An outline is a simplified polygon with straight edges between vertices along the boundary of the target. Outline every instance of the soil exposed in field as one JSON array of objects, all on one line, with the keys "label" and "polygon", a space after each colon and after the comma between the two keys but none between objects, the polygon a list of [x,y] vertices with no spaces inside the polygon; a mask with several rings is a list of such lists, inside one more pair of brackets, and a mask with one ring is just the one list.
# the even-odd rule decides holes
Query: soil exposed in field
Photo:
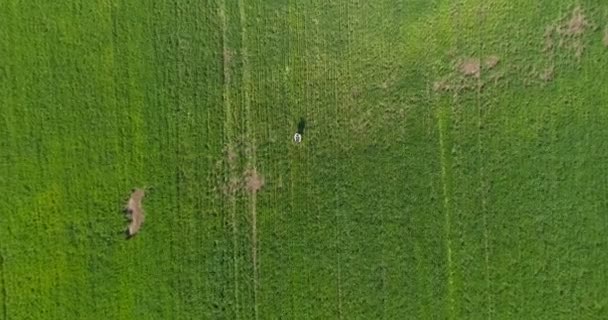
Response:
[{"label": "soil exposed in field", "polygon": [[[482,58],[467,57],[456,60],[453,65],[453,72],[444,76],[443,78],[433,82],[433,91],[453,92],[455,94],[465,91],[483,88],[488,82],[496,83],[500,77],[500,73],[495,70],[502,59],[497,55],[490,55]],[[485,81],[478,83],[476,81],[481,78],[482,68],[484,73],[488,75]]]},{"label": "soil exposed in field", "polygon": [[546,28],[544,36],[545,40],[544,48],[544,52],[549,53],[554,52],[555,48],[564,48],[573,52],[576,58],[581,58],[582,55],[585,49],[585,45],[583,41],[583,37],[588,30],[594,28],[594,24],[586,17],[584,10],[580,7],[575,7],[569,15],[559,20],[554,24],[550,25]]},{"label": "soil exposed in field", "polygon": [[143,189],[134,189],[131,195],[125,208],[126,217],[131,221],[126,232],[128,237],[131,237],[138,233],[145,219],[145,215],[142,206],[142,201],[144,197],[145,193]]},{"label": "soil exposed in field", "polygon": [[222,56],[223,56],[223,60],[224,68],[223,72],[224,76],[224,79],[226,82],[230,82],[231,78],[230,68],[233,60],[233,53],[230,49],[226,48],[224,48]]},{"label": "soil exposed in field", "polygon": [[[488,83],[496,85],[505,77],[504,69],[510,70],[513,75],[518,75],[522,83],[526,85],[536,84],[541,86],[553,81],[558,71],[555,62],[556,57],[573,56],[579,63],[585,51],[589,34],[598,30],[597,26],[592,20],[586,11],[581,6],[577,6],[545,27],[543,49],[545,63],[538,65],[498,66],[502,62],[500,57],[496,55],[491,55],[479,58],[469,56],[465,56],[454,61],[452,72],[433,82],[433,90],[441,92],[451,92],[455,94],[476,89],[484,89]],[[608,48],[608,25],[603,31],[602,41],[604,46]],[[484,75],[484,80],[475,84],[476,80],[482,78],[482,71]]]},{"label": "soil exposed in field", "polygon": [[553,66],[551,66],[546,68],[539,74],[540,79],[546,82],[552,81],[554,78],[555,71]]},{"label": "soil exposed in field", "polygon": [[257,192],[264,186],[264,178],[260,175],[259,174],[255,168],[253,169],[247,170],[245,173],[245,179],[247,191],[252,193]]},{"label": "soil exposed in field", "polygon": [[481,68],[481,64],[479,59],[475,58],[467,58],[463,60],[458,64],[458,69],[460,73],[466,76],[471,76],[477,78],[481,77],[480,76]]},{"label": "soil exposed in field", "polygon": [[585,32],[587,28],[591,26],[590,22],[586,18],[583,11],[580,7],[576,7],[573,11],[569,20],[560,26],[558,26],[557,32],[565,36],[577,36],[581,35]]},{"label": "soil exposed in field", "polygon": [[497,66],[500,61],[500,58],[496,55],[492,55],[484,59],[484,65],[486,69],[490,70]]},{"label": "soil exposed in field", "polygon": [[[224,159],[218,162],[218,168],[226,168],[218,170],[228,170],[228,174],[218,181],[218,189],[224,196],[233,197],[240,192],[244,192],[255,193],[261,190],[265,184],[265,178],[258,172],[256,168],[251,168],[243,170],[239,168],[239,158],[242,157],[235,147],[227,146],[224,151]],[[298,130],[304,131],[303,123],[301,122]]]}]

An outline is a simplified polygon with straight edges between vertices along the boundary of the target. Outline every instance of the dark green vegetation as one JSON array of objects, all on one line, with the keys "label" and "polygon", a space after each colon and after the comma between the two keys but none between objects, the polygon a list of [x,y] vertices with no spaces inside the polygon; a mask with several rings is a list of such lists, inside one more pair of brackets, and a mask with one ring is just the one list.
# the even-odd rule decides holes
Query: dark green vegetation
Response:
[{"label": "dark green vegetation", "polygon": [[[5,0],[0,5],[0,309],[0,319],[599,319],[608,314],[608,161],[608,50],[603,43],[608,7],[599,0],[469,0],[335,1],[319,0],[29,1]],[[146,224],[135,238],[126,242],[120,233],[127,226],[120,211],[132,187],[149,187],[145,200]],[[301,118],[306,122],[303,142],[295,146],[291,140]]]}]

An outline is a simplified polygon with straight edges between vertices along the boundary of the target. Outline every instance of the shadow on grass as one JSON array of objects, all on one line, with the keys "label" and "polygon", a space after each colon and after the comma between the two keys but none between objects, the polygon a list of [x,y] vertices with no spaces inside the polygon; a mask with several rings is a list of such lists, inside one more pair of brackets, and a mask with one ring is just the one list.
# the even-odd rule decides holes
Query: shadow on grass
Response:
[{"label": "shadow on grass", "polygon": [[297,133],[300,133],[298,134],[303,135],[305,130],[306,125],[306,121],[305,119],[301,117],[298,123]]}]

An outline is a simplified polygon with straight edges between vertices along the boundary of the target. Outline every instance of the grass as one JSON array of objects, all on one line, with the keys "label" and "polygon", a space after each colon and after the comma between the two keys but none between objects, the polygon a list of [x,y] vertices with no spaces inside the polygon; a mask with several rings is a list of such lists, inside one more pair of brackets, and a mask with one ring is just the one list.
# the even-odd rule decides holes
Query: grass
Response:
[{"label": "grass", "polygon": [[[267,1],[179,0],[164,2],[63,1],[59,3],[7,0],[0,7],[0,118],[0,319],[545,319],[601,319],[608,307],[606,208],[608,140],[606,52],[603,40],[608,8],[597,1],[416,0],[398,1]],[[148,215],[140,234],[127,242],[120,233],[127,225],[119,213],[133,187],[147,187],[144,207]],[[565,26],[577,5],[592,24],[573,36],[554,31],[555,46],[544,52],[547,27]],[[455,66],[465,59],[483,59],[494,54],[501,59],[494,69],[481,69],[479,77],[461,75]],[[244,183],[254,168],[266,183],[257,193],[247,190]],[[301,145],[290,142],[301,117],[307,122]],[[541,77],[551,67],[551,77]]]}]

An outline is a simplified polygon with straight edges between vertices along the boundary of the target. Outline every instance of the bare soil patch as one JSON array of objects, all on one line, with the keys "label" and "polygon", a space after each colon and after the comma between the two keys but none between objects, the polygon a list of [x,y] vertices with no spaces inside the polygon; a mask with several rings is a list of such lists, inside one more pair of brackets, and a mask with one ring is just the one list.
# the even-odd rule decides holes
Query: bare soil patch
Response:
[{"label": "bare soil patch", "polygon": [[582,35],[591,24],[587,19],[581,7],[575,7],[571,14],[571,18],[559,26],[557,30],[560,34],[567,36],[578,36]]},{"label": "bare soil patch", "polygon": [[594,25],[587,17],[584,10],[579,6],[577,6],[566,16],[546,28],[544,36],[544,45],[543,52],[548,53],[554,53],[556,48],[564,48],[573,52],[576,58],[580,58],[584,52],[585,48],[585,45],[583,36],[589,31],[595,29]]},{"label": "bare soil patch", "polygon": [[500,58],[496,55],[493,55],[489,56],[484,59],[484,65],[486,69],[490,70],[496,67],[500,61]]},{"label": "bare soil patch", "polygon": [[[525,85],[539,85],[543,86],[547,83],[553,81],[558,71],[556,67],[556,59],[562,59],[569,56],[575,58],[579,63],[590,40],[589,35],[599,30],[598,26],[593,22],[590,14],[581,6],[573,6],[562,15],[548,25],[545,29],[543,40],[544,61],[539,64],[529,65],[518,65],[504,64],[498,55],[489,55],[478,59],[471,56],[463,56],[453,52],[448,53],[448,58],[453,61],[453,70],[437,79],[432,84],[433,91],[458,94],[473,90],[485,90],[489,86],[496,86],[513,81],[521,81]],[[608,26],[606,26],[602,38],[603,45],[608,49]],[[483,80],[480,81],[482,70],[484,73]],[[511,80],[511,75],[517,78]]]},{"label": "bare soil patch", "polygon": [[466,58],[458,63],[457,68],[460,73],[466,76],[478,78],[480,77],[481,65],[480,59],[474,58]]},{"label": "bare soil patch", "polygon": [[237,157],[237,153],[235,151],[232,147],[228,147],[226,153],[227,160],[229,165],[232,166],[236,164]]},{"label": "bare soil patch", "polygon": [[604,33],[603,42],[604,46],[608,48],[608,27],[607,25],[604,31]]},{"label": "bare soil patch", "polygon": [[230,177],[223,187],[223,193],[226,195],[233,195],[239,191],[242,187],[242,181],[236,177]]},{"label": "bare soil patch", "polygon": [[130,223],[126,231],[128,239],[138,233],[145,219],[145,214],[142,205],[142,201],[145,195],[144,189],[133,189],[132,193],[124,209],[126,216],[130,221]]},{"label": "bare soil patch", "polygon": [[438,80],[433,83],[433,90],[436,91],[449,91],[451,88],[449,81],[445,80]]},{"label": "bare soil patch", "polygon": [[217,162],[215,170],[218,178],[216,190],[220,192],[222,195],[232,199],[242,192],[248,192],[252,193],[260,191],[263,187],[265,183],[265,179],[255,168],[243,169],[239,166],[240,158],[256,153],[255,146],[248,146],[246,147],[242,144],[237,143],[236,145],[228,145],[223,148],[223,158]]},{"label": "bare soil patch", "polygon": [[238,160],[239,155],[236,149],[233,145],[226,145],[223,150],[223,159],[219,160],[216,166],[218,181],[218,187],[224,196],[234,196],[242,187],[243,183],[237,172]]},{"label": "bare soil patch", "polygon": [[[453,65],[453,71],[432,83],[432,90],[438,92],[451,92],[456,95],[462,92],[473,90],[482,90],[486,85],[491,84],[496,85],[505,75],[495,70],[501,60],[498,55],[489,55],[482,59],[471,57],[463,58],[456,60]],[[482,82],[476,80],[481,77],[482,66],[488,76],[486,80]]]},{"label": "bare soil patch", "polygon": [[230,68],[233,58],[233,54],[231,50],[225,47],[223,50],[223,65],[224,81],[229,82],[230,82],[230,77],[231,73],[230,72]]},{"label": "bare soil patch", "polygon": [[223,58],[224,64],[228,66],[229,65],[231,64],[233,58],[233,54],[231,50],[227,48],[224,48],[223,53]]},{"label": "bare soil patch", "polygon": [[555,46],[555,42],[554,37],[555,28],[552,24],[551,26],[546,27],[545,30],[543,37],[544,37],[544,43],[543,52],[546,53],[552,52]]},{"label": "bare soil patch", "polygon": [[356,99],[360,97],[362,92],[361,93],[361,89],[357,87],[353,87],[351,90],[351,98]]},{"label": "bare soil patch", "polygon": [[444,79],[433,82],[433,90],[440,92],[451,92],[457,94],[463,91],[474,88],[472,85],[468,84],[464,80],[460,79]]},{"label": "bare soil patch", "polygon": [[567,47],[574,51],[575,57],[580,58],[584,52],[585,46],[581,38],[588,28],[592,27],[592,25],[585,15],[583,10],[579,7],[575,7],[571,15],[570,19],[563,23],[557,28],[557,32],[562,35],[565,39],[562,39],[563,46]]},{"label": "bare soil patch", "polygon": [[255,193],[259,191],[264,185],[265,184],[264,177],[260,175],[257,171],[258,170],[254,168],[248,170],[244,173],[245,179],[245,185],[248,192]]},{"label": "bare soil patch", "polygon": [[546,82],[552,81],[554,79],[555,71],[553,66],[551,66],[546,68],[540,73],[539,77],[540,79]]}]

